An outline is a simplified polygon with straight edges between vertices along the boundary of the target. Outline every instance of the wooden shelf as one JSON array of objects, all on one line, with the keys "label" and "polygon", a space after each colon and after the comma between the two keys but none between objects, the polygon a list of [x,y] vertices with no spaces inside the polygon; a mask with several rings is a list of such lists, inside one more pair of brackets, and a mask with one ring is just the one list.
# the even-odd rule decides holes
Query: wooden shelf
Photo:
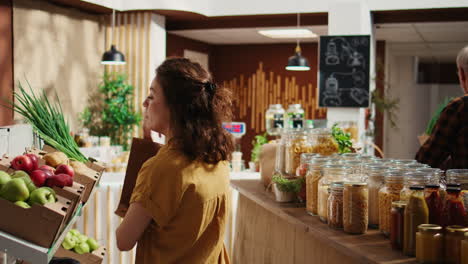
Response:
[{"label": "wooden shelf", "polygon": [[307,214],[304,208],[297,208],[297,204],[278,203],[274,201],[273,194],[265,190],[260,180],[231,180],[231,185],[234,189],[238,190],[240,194],[251,200],[267,210],[283,219],[289,223],[301,229],[306,233],[322,243],[326,243],[341,253],[351,258],[357,263],[418,263],[415,258],[410,258],[404,255],[399,251],[392,250],[389,241],[378,230],[370,229],[365,235],[353,235],[347,234],[340,230],[331,229],[325,224],[320,221],[318,217]]}]

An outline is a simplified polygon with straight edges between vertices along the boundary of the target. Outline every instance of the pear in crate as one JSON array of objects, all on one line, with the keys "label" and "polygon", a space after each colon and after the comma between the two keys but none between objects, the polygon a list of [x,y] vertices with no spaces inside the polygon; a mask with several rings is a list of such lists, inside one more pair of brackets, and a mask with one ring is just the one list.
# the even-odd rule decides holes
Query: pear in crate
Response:
[{"label": "pear in crate", "polygon": [[7,182],[11,180],[11,176],[7,173],[3,171],[0,171],[0,190],[1,188],[1,187],[7,183]]},{"label": "pear in crate", "polygon": [[12,202],[23,201],[27,200],[29,197],[29,193],[30,195],[28,188],[22,178],[17,178],[9,181],[0,189],[0,197],[1,197]]}]

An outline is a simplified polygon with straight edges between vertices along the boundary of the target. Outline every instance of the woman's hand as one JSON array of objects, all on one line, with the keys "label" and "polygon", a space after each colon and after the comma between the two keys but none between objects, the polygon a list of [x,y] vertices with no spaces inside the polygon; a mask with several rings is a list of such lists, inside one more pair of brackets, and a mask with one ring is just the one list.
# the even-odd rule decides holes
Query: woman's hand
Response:
[{"label": "woman's hand", "polygon": [[151,133],[151,129],[148,124],[148,122],[146,116],[146,114],[143,120],[143,126],[142,124],[143,130],[143,138],[146,139],[152,140]]},{"label": "woman's hand", "polygon": [[140,203],[136,202],[130,204],[129,208],[122,222],[116,231],[116,236],[117,246],[119,250],[124,251],[128,251],[132,249],[140,238],[152,219],[151,215],[147,211]]}]

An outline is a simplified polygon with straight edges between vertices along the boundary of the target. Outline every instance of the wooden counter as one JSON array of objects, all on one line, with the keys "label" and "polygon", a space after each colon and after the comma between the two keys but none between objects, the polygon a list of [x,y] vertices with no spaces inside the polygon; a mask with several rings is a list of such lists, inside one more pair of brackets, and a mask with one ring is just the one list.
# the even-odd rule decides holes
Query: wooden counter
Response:
[{"label": "wooden counter", "polygon": [[246,263],[341,263],[418,263],[415,259],[404,256],[401,252],[392,250],[389,241],[378,230],[370,229],[365,235],[349,235],[340,230],[331,229],[316,217],[308,215],[303,207],[298,209],[296,204],[275,203],[273,194],[265,191],[263,186],[259,180],[231,180],[231,186],[239,192],[239,200],[236,223],[236,237],[234,243],[234,251],[233,264]]}]

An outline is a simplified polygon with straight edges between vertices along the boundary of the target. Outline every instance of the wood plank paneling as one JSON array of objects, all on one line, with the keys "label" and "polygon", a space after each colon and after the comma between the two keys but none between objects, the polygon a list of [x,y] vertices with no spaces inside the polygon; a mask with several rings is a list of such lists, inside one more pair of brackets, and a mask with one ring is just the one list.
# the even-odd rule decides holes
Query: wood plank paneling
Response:
[{"label": "wood plank paneling", "polygon": [[[0,1],[0,33],[1,31],[0,37],[0,99],[12,100],[13,94],[13,26],[12,17],[13,13],[12,0]],[[13,112],[10,110],[0,106],[0,126],[4,126],[13,124]]]}]

